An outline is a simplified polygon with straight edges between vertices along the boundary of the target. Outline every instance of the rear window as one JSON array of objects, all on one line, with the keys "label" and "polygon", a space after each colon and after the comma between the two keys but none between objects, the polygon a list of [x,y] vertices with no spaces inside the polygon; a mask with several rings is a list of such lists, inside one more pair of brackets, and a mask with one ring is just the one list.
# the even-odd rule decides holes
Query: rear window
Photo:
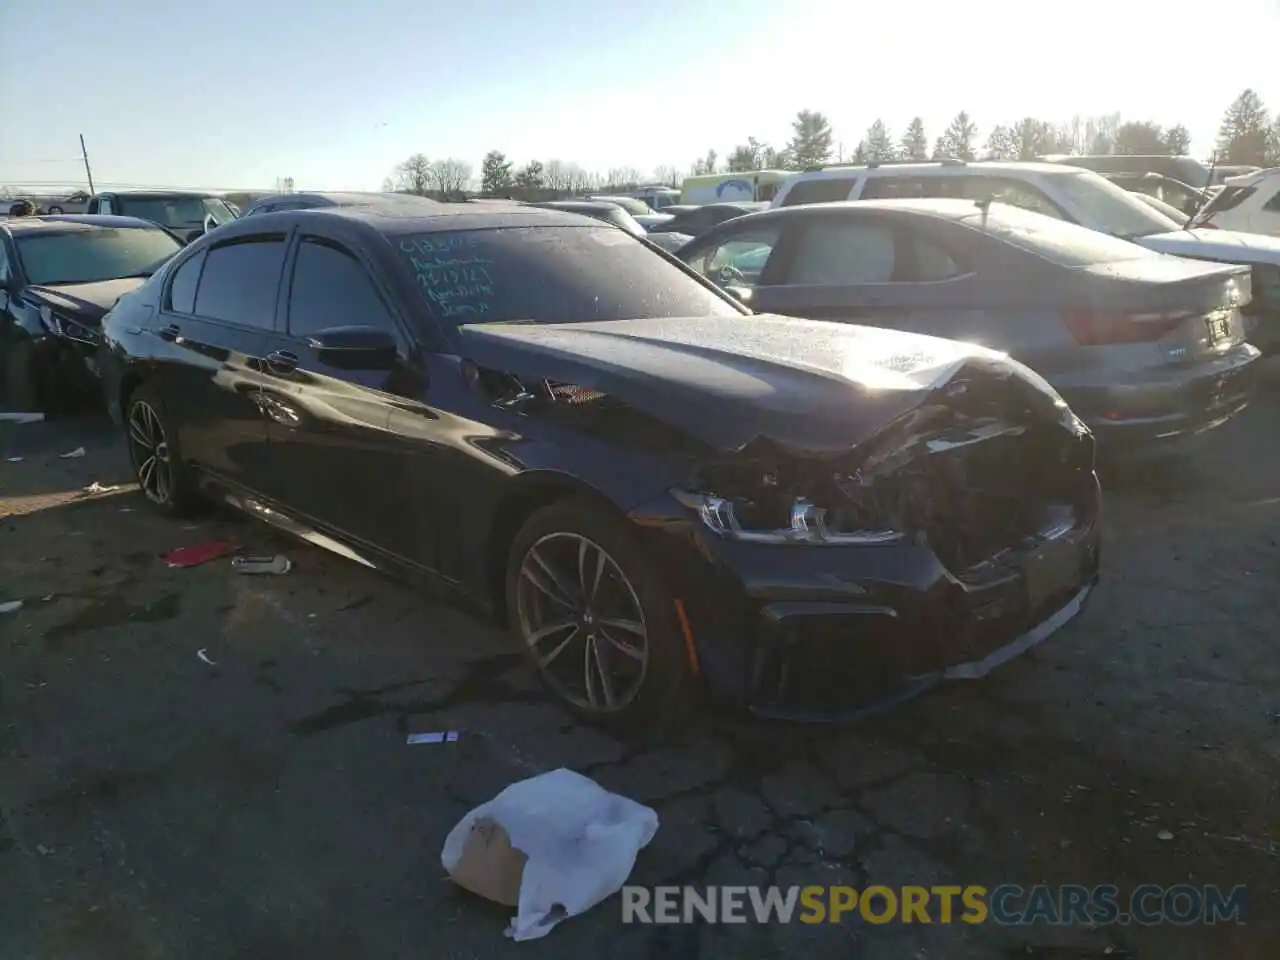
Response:
[{"label": "rear window", "polygon": [[971,228],[984,232],[1021,249],[1062,265],[1072,267],[1115,261],[1157,257],[1162,255],[1133,243],[1071,223],[1004,204],[993,204],[985,220],[980,210],[958,221]]},{"label": "rear window", "polygon": [[841,177],[804,180],[795,183],[786,194],[781,205],[785,207],[789,206],[816,203],[846,201],[857,182],[857,177]]},{"label": "rear window", "polygon": [[174,237],[159,229],[125,228],[115,229],[92,228],[65,232],[29,232],[16,237],[18,255],[27,278],[33,284],[86,283],[126,277],[148,277],[183,247]]},{"label": "rear window", "polygon": [[568,323],[627,319],[742,315],[744,311],[632,236],[611,227],[542,226],[432,232],[393,239],[420,292],[437,316],[454,325],[488,322]]}]

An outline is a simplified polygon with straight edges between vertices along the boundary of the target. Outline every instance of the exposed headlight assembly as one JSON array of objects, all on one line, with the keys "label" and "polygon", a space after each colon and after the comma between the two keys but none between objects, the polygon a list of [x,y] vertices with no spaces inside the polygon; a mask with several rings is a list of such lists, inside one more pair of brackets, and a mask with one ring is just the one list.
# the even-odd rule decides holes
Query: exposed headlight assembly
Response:
[{"label": "exposed headlight assembly", "polygon": [[697,513],[703,524],[716,534],[727,539],[759,543],[846,546],[884,544],[901,541],[906,537],[902,532],[891,530],[866,530],[842,531],[830,529],[827,522],[827,510],[803,498],[796,498],[790,509],[789,526],[778,529],[757,529],[741,525],[734,501],[715,495],[673,490],[673,494],[679,502]]},{"label": "exposed headlight assembly", "polygon": [[96,346],[100,339],[98,331],[54,312],[52,308],[47,305],[42,305],[39,311],[39,316],[42,324],[49,333],[59,337],[92,346]]}]

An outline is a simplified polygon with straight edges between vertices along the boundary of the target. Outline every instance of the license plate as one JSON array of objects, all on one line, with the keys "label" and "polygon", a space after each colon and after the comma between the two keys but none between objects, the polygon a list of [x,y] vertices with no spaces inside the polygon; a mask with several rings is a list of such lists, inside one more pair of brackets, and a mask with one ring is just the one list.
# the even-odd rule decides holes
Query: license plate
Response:
[{"label": "license plate", "polygon": [[1026,584],[1030,608],[1034,611],[1050,598],[1076,585],[1080,578],[1080,555],[1074,542],[1066,540],[1053,540],[1040,547],[1027,561],[1024,568],[1024,580]]}]

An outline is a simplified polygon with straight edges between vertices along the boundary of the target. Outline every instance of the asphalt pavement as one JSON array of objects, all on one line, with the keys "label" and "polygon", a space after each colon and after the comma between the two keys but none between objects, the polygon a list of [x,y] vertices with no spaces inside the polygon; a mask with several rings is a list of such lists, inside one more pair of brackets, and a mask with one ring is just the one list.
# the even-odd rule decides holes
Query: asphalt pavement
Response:
[{"label": "asphalt pavement", "polygon": [[[188,525],[155,517],[132,486],[121,444],[101,418],[0,427],[0,602],[22,598],[23,608],[0,616],[0,958],[65,960],[180,958],[581,958],[703,960],[797,956],[857,958],[1280,957],[1280,375],[1271,370],[1258,402],[1182,456],[1107,472],[1103,581],[1083,615],[1036,650],[982,681],[958,684],[851,727],[832,729],[755,723],[726,710],[707,710],[677,742],[626,742],[578,725],[545,700],[506,637],[461,611],[432,603],[404,586],[250,522],[217,516]],[[514,944],[501,936],[510,912],[454,889],[438,863],[442,839],[462,814],[516,780],[565,765],[657,810],[662,826],[637,863],[633,883],[827,885],[1182,884],[1249,887],[1247,922],[1210,926],[889,924],[624,926],[617,897],[563,924],[542,941]],[[286,576],[239,576],[225,560],[182,570],[165,566],[164,551],[216,537],[293,560]],[[407,732],[458,730],[457,742],[407,746]]]}]

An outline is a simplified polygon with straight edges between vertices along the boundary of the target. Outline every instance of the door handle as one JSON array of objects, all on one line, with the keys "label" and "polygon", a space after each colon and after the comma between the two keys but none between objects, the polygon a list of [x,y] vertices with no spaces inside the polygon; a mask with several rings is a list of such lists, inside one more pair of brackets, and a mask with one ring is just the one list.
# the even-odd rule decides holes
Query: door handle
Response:
[{"label": "door handle", "polygon": [[277,349],[266,356],[265,361],[269,368],[276,372],[285,373],[291,372],[296,369],[299,363],[299,358],[292,352]]},{"label": "door handle", "polygon": [[179,338],[180,332],[180,328],[175,324],[169,324],[158,332],[160,338],[168,342],[174,342]]}]

